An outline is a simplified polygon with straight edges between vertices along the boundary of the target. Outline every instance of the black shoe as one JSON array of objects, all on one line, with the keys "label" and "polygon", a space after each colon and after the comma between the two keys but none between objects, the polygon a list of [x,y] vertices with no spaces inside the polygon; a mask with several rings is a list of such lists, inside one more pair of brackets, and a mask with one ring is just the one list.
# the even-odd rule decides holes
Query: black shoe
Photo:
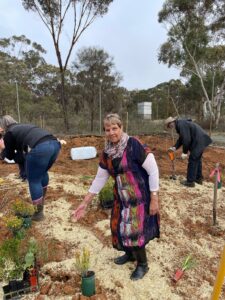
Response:
[{"label": "black shoe", "polygon": [[183,181],[181,181],[181,184],[187,187],[195,187],[195,182]]},{"label": "black shoe", "polygon": [[203,183],[203,179],[196,179],[195,182],[200,185],[204,184]]},{"label": "black shoe", "polygon": [[130,277],[131,280],[135,281],[143,278],[147,272],[148,272],[149,268],[147,264],[138,264],[136,268],[133,272]]},{"label": "black shoe", "polygon": [[128,262],[135,261],[135,258],[132,256],[125,253],[125,254],[121,256],[114,259],[114,263],[118,265],[122,265]]}]

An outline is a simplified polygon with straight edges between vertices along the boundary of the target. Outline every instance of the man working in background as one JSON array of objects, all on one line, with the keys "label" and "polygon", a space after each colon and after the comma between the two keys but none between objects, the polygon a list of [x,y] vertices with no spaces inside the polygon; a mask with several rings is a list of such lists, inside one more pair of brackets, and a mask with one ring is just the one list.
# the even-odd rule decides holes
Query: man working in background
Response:
[{"label": "man working in background", "polygon": [[177,119],[172,117],[166,118],[165,124],[166,128],[171,129],[175,129],[179,136],[174,146],[169,149],[169,151],[175,151],[183,145],[183,152],[181,156],[182,160],[183,159],[187,158],[189,152],[187,172],[187,177],[185,181],[181,182],[184,185],[188,187],[194,187],[195,183],[202,184],[203,177],[202,174],[202,155],[204,150],[208,145],[212,143],[211,139],[207,134],[199,125],[195,123],[190,120],[182,119]]}]

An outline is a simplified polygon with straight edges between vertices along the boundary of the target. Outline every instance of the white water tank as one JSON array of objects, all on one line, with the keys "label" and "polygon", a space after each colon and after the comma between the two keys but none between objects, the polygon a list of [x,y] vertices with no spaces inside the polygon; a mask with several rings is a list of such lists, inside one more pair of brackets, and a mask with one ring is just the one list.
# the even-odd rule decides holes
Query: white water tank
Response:
[{"label": "white water tank", "polygon": [[138,115],[142,115],[144,119],[151,119],[152,115],[152,102],[142,102],[138,103]]},{"label": "white water tank", "polygon": [[86,146],[88,147],[81,147],[71,148],[71,156],[72,160],[77,160],[88,159],[95,158],[97,154],[97,151],[95,147],[91,146]]}]

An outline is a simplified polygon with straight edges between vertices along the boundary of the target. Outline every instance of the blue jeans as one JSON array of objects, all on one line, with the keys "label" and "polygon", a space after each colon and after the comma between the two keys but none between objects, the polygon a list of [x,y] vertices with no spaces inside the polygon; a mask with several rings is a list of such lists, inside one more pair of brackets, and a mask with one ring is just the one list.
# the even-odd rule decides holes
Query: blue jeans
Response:
[{"label": "blue jeans", "polygon": [[203,178],[202,173],[202,154],[198,157],[193,157],[192,154],[190,154],[188,164],[187,177],[187,181],[190,182],[194,182]]},{"label": "blue jeans", "polygon": [[43,190],[47,187],[49,180],[48,171],[51,167],[55,161],[58,155],[61,148],[60,143],[56,140],[49,140],[35,146],[26,156],[26,169],[27,179],[29,184],[29,188],[33,204],[41,204],[43,197]]}]

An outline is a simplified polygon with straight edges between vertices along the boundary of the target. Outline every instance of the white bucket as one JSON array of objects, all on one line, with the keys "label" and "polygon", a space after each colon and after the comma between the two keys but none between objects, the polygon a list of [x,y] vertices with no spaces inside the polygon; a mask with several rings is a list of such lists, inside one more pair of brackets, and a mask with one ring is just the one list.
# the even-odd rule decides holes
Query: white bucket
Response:
[{"label": "white bucket", "polygon": [[95,158],[97,154],[97,151],[95,147],[89,146],[87,147],[81,147],[71,148],[71,156],[72,160],[77,160],[88,159]]}]

